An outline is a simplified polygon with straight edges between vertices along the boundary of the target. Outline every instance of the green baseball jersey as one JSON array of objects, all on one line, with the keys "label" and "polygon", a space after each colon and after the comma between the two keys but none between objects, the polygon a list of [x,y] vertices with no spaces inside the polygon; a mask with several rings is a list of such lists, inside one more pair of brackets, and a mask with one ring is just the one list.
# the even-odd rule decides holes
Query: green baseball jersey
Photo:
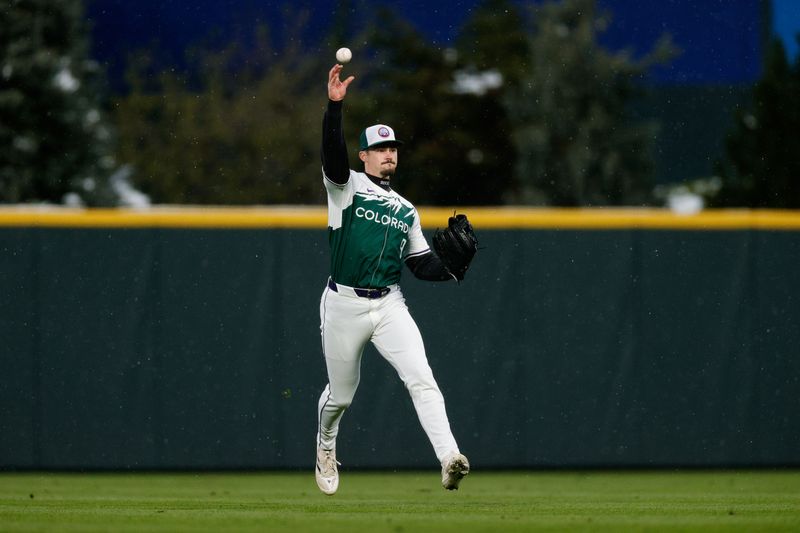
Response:
[{"label": "green baseball jersey", "polygon": [[403,262],[406,258],[428,253],[430,249],[421,229],[418,212],[413,205],[393,190],[386,190],[372,182],[366,174],[351,170],[349,180],[344,184],[338,184],[324,177],[328,200],[328,215],[329,239],[331,251],[330,270],[333,281],[350,287],[373,288],[383,287],[400,282]]}]

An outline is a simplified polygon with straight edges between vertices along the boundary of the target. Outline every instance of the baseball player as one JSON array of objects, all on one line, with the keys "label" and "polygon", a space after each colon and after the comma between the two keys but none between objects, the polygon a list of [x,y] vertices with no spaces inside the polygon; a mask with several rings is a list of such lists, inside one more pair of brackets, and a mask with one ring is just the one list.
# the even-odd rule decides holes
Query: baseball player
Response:
[{"label": "baseball player", "polygon": [[442,485],[447,490],[457,489],[460,481],[469,471],[468,460],[460,451],[450,428],[443,398],[428,363],[421,335],[407,308],[398,283],[404,263],[420,280],[443,281],[455,278],[428,245],[422,232],[418,213],[413,205],[394,190],[390,184],[398,163],[398,147],[401,143],[390,126],[379,124],[368,127],[361,134],[358,156],[364,167],[364,172],[350,170],[342,125],[343,101],[354,76],[341,81],[342,64],[335,64],[328,73],[328,108],[324,114],[322,133],[322,165],[324,186],[327,192],[330,256],[330,276],[321,298],[320,311],[322,345],[329,381],[319,398],[316,469],[316,481],[321,491],[332,496],[337,490],[339,481],[336,457],[336,440],[341,416],[353,400],[360,377],[360,360],[366,343],[371,342],[396,371],[408,390],[421,424],[442,467]]}]

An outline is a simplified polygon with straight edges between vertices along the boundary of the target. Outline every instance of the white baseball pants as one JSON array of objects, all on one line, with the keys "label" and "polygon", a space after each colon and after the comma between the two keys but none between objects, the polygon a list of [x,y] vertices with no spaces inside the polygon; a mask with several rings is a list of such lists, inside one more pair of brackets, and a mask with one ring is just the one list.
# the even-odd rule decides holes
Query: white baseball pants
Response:
[{"label": "white baseball pants", "polygon": [[394,367],[409,393],[421,424],[431,443],[440,462],[450,453],[459,451],[447,418],[444,400],[428,363],[421,335],[405,304],[405,300],[398,286],[393,286],[388,294],[376,300],[357,296],[351,288],[339,285],[337,292],[325,287],[320,305],[321,335],[329,382],[319,398],[317,445],[323,449],[335,450],[340,419],[353,400],[360,378],[360,365],[363,349],[370,340],[381,355]]}]

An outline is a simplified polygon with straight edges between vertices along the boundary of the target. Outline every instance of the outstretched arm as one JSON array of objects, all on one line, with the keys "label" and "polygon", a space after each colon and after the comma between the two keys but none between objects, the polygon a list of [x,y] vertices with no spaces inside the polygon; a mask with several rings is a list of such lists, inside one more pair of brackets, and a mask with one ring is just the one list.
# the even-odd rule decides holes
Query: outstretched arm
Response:
[{"label": "outstretched arm", "polygon": [[349,85],[354,80],[354,76],[350,76],[343,81],[339,78],[343,66],[338,64],[333,66],[329,72],[328,87],[328,106],[323,119],[322,136],[322,162],[325,175],[331,180],[341,185],[348,181],[350,172],[346,145],[342,128],[342,102],[346,94]]}]

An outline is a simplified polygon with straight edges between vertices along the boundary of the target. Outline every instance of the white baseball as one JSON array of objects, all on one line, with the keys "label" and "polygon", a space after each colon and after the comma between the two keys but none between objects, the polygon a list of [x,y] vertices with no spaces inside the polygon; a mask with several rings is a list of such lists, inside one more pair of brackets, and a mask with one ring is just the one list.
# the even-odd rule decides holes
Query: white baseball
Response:
[{"label": "white baseball", "polygon": [[343,48],[338,49],[336,53],[336,58],[339,63],[348,63],[352,58],[352,53],[350,49],[346,47],[341,47]]}]

